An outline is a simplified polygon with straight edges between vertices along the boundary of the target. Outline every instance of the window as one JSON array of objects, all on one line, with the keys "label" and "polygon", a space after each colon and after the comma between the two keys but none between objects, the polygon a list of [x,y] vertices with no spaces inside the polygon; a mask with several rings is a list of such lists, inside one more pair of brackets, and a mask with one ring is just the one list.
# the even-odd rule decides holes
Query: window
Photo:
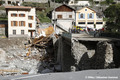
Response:
[{"label": "window", "polygon": [[87,9],[84,10],[87,11]]},{"label": "window", "polygon": [[89,22],[86,24],[94,24],[94,22]]},{"label": "window", "polygon": [[85,14],[81,13],[79,13],[79,19],[82,19],[80,18],[85,19]]},{"label": "window", "polygon": [[11,1],[8,1],[8,4],[11,4]]},{"label": "window", "polygon": [[78,24],[85,24],[85,22],[78,22]]},{"label": "window", "polygon": [[20,1],[16,1],[16,5],[18,6],[19,2]]},{"label": "window", "polygon": [[17,14],[16,13],[12,13],[11,16],[12,17],[17,17]]},{"label": "window", "polygon": [[62,15],[57,15],[57,18],[60,19],[62,18]]},{"label": "window", "polygon": [[24,30],[21,30],[21,34],[24,35]]},{"label": "window", "polygon": [[89,18],[92,18],[92,14],[90,12]]},{"label": "window", "polygon": [[25,14],[19,14],[19,17],[25,17]]},{"label": "window", "polygon": [[71,4],[73,4],[73,1],[71,1]]},{"label": "window", "polygon": [[16,35],[16,30],[13,30],[13,35]]},{"label": "window", "polygon": [[16,21],[11,21],[11,26],[18,26],[18,22]]},{"label": "window", "polygon": [[32,23],[28,23],[28,25],[31,29],[32,27]]},{"label": "window", "polygon": [[19,21],[19,26],[25,26],[25,21]]},{"label": "window", "polygon": [[96,22],[96,24],[103,24],[103,22]]},{"label": "window", "polygon": [[30,20],[33,20],[33,16],[28,16],[29,21]]},{"label": "window", "polygon": [[72,18],[72,15],[69,15],[69,18]]},{"label": "window", "polygon": [[83,18],[83,12],[80,16],[80,18]]}]

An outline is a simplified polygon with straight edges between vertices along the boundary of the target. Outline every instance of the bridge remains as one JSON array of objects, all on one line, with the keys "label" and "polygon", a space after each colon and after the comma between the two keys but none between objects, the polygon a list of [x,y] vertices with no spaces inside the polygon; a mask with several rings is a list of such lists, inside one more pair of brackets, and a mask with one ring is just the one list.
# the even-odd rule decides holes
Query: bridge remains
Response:
[{"label": "bridge remains", "polygon": [[98,38],[91,36],[87,34],[73,34],[63,33],[61,37],[59,37],[59,38],[56,42],[55,48],[56,58],[57,63],[61,65],[61,71],[66,71],[64,72],[73,71],[87,70],[92,69],[106,69],[115,68],[119,68],[120,66],[119,57],[120,59],[120,49],[119,51],[120,45],[120,39],[110,38],[104,38],[100,37]]}]

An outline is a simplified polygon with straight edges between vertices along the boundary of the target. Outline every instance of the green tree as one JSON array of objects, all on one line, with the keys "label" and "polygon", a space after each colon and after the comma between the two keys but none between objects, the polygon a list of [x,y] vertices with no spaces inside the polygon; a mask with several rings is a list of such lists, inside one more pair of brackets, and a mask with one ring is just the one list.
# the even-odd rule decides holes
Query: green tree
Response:
[{"label": "green tree", "polygon": [[106,0],[99,3],[102,5],[109,5],[113,3],[113,0]]},{"label": "green tree", "polygon": [[106,0],[106,2],[108,5],[114,2],[112,1],[114,0]]},{"label": "green tree", "polygon": [[114,5],[110,5],[104,12],[105,17],[108,19],[107,21],[107,25],[106,23],[107,27],[108,28],[114,29],[112,28],[116,29],[120,29],[120,4],[112,4]]}]

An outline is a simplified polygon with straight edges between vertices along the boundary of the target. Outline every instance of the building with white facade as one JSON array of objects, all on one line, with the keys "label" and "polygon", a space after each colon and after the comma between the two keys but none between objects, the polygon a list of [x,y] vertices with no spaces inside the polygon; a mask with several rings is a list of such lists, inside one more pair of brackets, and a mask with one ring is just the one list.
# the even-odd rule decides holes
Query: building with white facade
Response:
[{"label": "building with white facade", "polygon": [[70,0],[68,4],[70,6],[90,6],[90,4],[88,0],[84,0],[80,1]]},{"label": "building with white facade", "polygon": [[25,2],[32,2],[43,3],[47,3],[49,1],[47,0],[22,0]]},{"label": "building with white facade", "polygon": [[2,0],[5,1],[5,5],[14,5],[12,4],[21,5],[23,1],[23,0]]},{"label": "building with white facade", "polygon": [[30,7],[18,6],[7,6],[5,7],[8,14],[8,37],[34,37],[35,35],[36,21],[36,13],[35,8]]},{"label": "building with white facade", "polygon": [[78,28],[83,27],[81,28],[86,28],[86,27],[94,29],[102,29],[105,23],[104,24],[103,18],[99,18],[96,13],[96,11],[88,7],[84,7],[78,10],[76,10],[76,27]]},{"label": "building with white facade", "polygon": [[64,31],[69,32],[70,29],[72,29],[75,21],[75,10],[72,8],[64,4],[54,9],[52,13],[52,21],[54,25],[54,28],[57,33],[60,33]]},{"label": "building with white facade", "polygon": [[49,1],[47,0],[1,0],[5,2],[5,5],[14,5],[12,4],[20,5],[24,2],[32,2],[43,3],[47,3]]}]

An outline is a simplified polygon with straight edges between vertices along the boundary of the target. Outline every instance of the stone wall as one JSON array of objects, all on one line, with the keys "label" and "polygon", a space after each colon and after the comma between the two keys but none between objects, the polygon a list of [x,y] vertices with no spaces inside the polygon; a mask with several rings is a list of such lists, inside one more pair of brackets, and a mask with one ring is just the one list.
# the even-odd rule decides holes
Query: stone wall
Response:
[{"label": "stone wall", "polygon": [[[120,58],[120,51],[119,49],[120,45],[117,44],[119,43],[115,43],[120,41],[101,41],[103,42],[97,41],[81,41],[73,39],[72,38],[70,42],[67,38],[61,37],[59,40],[57,54],[58,63],[60,62],[61,67],[62,65],[62,71],[78,71],[82,70],[97,69],[103,69],[116,68],[120,67],[119,56]],[[68,44],[70,43],[71,45]]]},{"label": "stone wall", "polygon": [[5,35],[5,28],[0,28],[0,33],[1,35]]}]

